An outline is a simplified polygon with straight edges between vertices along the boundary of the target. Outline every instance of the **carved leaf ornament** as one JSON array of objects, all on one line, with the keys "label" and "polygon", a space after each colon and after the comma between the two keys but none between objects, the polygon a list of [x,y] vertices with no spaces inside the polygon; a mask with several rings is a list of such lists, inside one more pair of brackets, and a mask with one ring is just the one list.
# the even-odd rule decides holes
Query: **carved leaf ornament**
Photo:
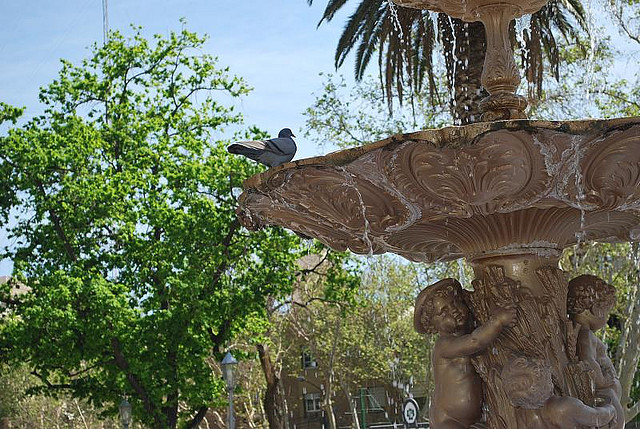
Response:
[{"label": "carved leaf ornament", "polygon": [[393,252],[415,261],[449,260],[460,257],[514,251],[524,248],[561,249],[576,242],[577,238],[628,241],[640,240],[640,118],[624,118],[611,120],[559,122],[525,121],[502,121],[402,134],[358,148],[293,162],[272,169],[247,180],[238,211],[242,224],[251,229],[269,225],[281,225],[305,236],[313,237],[338,250],[349,249],[359,254]]}]

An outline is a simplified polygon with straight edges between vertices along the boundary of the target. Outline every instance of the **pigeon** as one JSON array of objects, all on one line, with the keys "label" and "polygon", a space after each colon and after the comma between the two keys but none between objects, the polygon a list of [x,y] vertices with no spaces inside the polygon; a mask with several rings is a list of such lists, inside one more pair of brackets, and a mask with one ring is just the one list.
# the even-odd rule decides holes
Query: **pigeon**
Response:
[{"label": "pigeon", "polygon": [[270,139],[263,141],[247,141],[237,142],[227,147],[229,153],[242,155],[269,167],[274,167],[290,161],[295,155],[297,148],[296,144],[292,137],[296,137],[289,128],[284,128],[279,133],[277,138]]}]

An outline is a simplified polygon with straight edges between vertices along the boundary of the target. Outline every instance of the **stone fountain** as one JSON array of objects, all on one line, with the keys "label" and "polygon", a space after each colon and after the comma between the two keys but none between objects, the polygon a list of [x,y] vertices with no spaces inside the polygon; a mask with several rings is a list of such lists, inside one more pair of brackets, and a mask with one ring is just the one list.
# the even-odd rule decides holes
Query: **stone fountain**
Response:
[{"label": "stone fountain", "polygon": [[[563,248],[584,241],[640,241],[640,118],[551,122],[527,120],[524,111],[527,102],[515,92],[520,80],[506,32],[512,19],[539,10],[547,0],[393,0],[399,5],[436,11],[468,21],[483,21],[487,32],[487,48],[482,83],[491,95],[481,102],[483,123],[396,135],[365,146],[285,164],[247,179],[238,214],[244,226],[254,229],[269,225],[281,225],[303,236],[316,238],[333,249],[361,254],[395,253],[412,261],[429,262],[466,258],[475,270],[472,292],[457,292],[455,279],[443,279],[442,292],[422,293],[416,304],[416,329],[427,331],[423,323],[439,326],[440,337],[454,341],[483,337],[486,343],[449,362],[441,381],[436,370],[436,392],[432,402],[445,410],[443,419],[434,418],[439,410],[432,410],[432,428],[466,428],[478,421],[493,429],[623,427],[615,375],[611,374],[592,332],[610,311],[612,292],[596,278],[576,279],[574,288],[557,265]],[[469,389],[458,385],[458,403],[447,398],[446,385],[456,381],[450,367],[469,361],[470,371],[475,371],[479,386]],[[422,316],[441,304],[450,309],[432,319]],[[454,315],[455,328],[443,328],[448,312]],[[524,381],[533,374],[542,384]],[[473,417],[458,419],[456,412]],[[575,303],[592,303],[584,308]]]}]

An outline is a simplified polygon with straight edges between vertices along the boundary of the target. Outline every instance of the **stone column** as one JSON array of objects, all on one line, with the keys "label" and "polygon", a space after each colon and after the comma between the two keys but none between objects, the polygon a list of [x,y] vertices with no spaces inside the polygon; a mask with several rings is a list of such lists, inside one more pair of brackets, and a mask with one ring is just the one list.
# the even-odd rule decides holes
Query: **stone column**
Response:
[{"label": "stone column", "polygon": [[581,400],[588,405],[595,405],[589,374],[582,371],[576,355],[576,344],[579,328],[570,321],[567,314],[567,300],[568,282],[565,273],[557,267],[558,257],[550,248],[546,255],[526,253],[477,258],[470,261],[475,271],[474,291],[468,295],[468,304],[480,326],[488,321],[494,307],[516,306],[516,325],[505,329],[489,350],[475,357],[472,362],[483,381],[484,398],[487,411],[487,424],[490,429],[524,429],[552,427],[541,422],[541,407],[533,402],[524,406],[513,407],[513,398],[506,392],[502,374],[506,365],[517,358],[525,362],[539,362],[550,371],[553,385],[552,395],[560,397],[570,396]]}]

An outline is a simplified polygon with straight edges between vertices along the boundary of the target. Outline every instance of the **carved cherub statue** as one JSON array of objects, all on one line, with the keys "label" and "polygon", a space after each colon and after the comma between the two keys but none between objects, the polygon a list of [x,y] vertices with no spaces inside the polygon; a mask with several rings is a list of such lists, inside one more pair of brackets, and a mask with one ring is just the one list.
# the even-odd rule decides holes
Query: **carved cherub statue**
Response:
[{"label": "carved cherub statue", "polygon": [[579,360],[587,364],[593,371],[596,397],[601,398],[615,406],[617,412],[615,428],[619,429],[624,428],[624,412],[620,403],[621,387],[614,367],[606,352],[606,346],[595,336],[594,332],[604,327],[608,319],[608,315],[615,304],[615,289],[598,277],[591,275],[582,275],[570,280],[567,302],[567,307],[570,319],[581,326],[578,334],[576,352]]},{"label": "carved cherub statue", "polygon": [[517,427],[527,427],[527,429],[578,429],[584,426],[602,428],[608,428],[611,422],[615,422],[616,410],[612,404],[594,407],[590,407],[574,397],[562,397],[553,395],[553,389],[552,376],[548,366],[541,360],[525,357],[517,357],[508,361],[502,370],[501,377],[506,395],[513,406],[533,410],[534,412],[526,415],[527,421]]},{"label": "carved cherub statue", "polygon": [[433,352],[432,361],[435,387],[431,402],[430,413],[430,424],[433,429],[466,429],[481,418],[483,397],[481,380],[474,368],[471,361],[472,356],[487,349],[499,335],[505,327],[515,324],[515,308],[497,308],[490,319],[483,325],[474,329],[471,313],[463,298],[463,291],[459,282],[454,279],[444,279],[424,289],[417,298],[414,316],[414,328],[421,333],[439,333]]}]

